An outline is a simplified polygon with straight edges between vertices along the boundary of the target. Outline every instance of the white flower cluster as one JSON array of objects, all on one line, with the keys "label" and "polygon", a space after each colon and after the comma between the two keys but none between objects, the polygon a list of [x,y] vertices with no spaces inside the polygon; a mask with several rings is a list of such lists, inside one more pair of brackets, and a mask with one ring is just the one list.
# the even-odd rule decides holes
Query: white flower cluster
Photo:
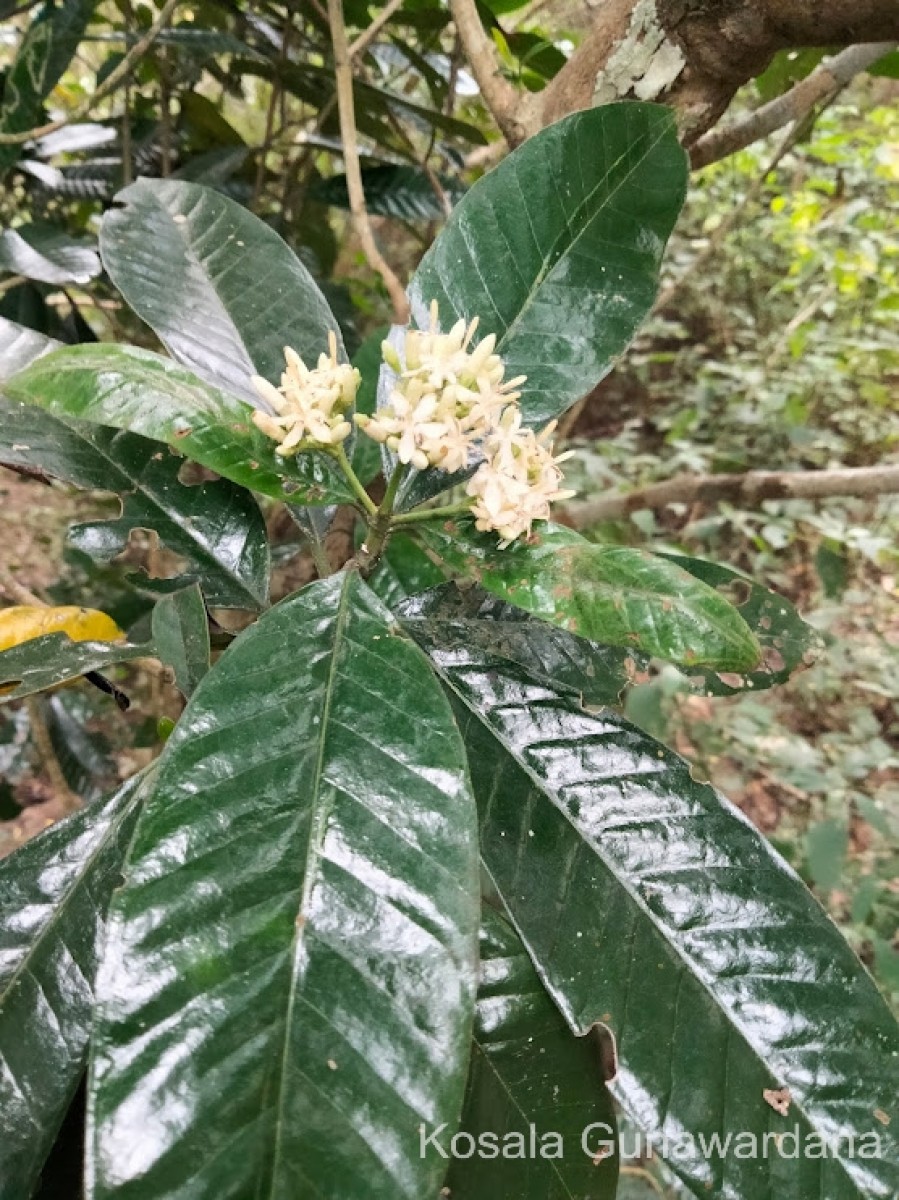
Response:
[{"label": "white flower cluster", "polygon": [[503,383],[504,363],[494,352],[495,335],[488,336],[472,351],[468,350],[478,324],[477,317],[468,325],[460,319],[446,335],[439,332],[436,300],[430,307],[430,328],[426,331],[410,330],[405,336],[404,363],[390,342],[381,343],[384,359],[398,377],[386,403],[373,417],[357,414],[355,420],[367,435],[389,447],[402,462],[421,470],[432,466],[452,473],[468,466],[474,448],[499,416],[504,406],[519,399],[515,390],[524,380],[524,376]]},{"label": "white flower cluster", "polygon": [[[437,301],[433,301],[428,330],[407,332],[402,359],[390,343],[382,343],[383,358],[397,376],[387,402],[374,416],[355,414],[355,421],[365,434],[394,451],[400,462],[421,470],[431,467],[450,473],[466,469],[478,452],[485,457],[465,487],[478,530],[499,532],[502,547],[531,532],[533,521],[549,519],[549,504],[575,494],[561,488],[561,464],[570,454],[552,455],[552,436],[557,422],[551,422],[538,434],[522,425],[519,390],[525,376],[504,381],[505,364],[495,352],[496,337],[491,334],[471,349],[478,320],[457,322],[445,335],[439,332]],[[307,449],[327,449],[341,443],[352,430],[344,415],[353,404],[360,381],[359,371],[337,362],[336,338],[330,334],[330,355],[321,354],[317,368],[309,370],[293,349],[285,349],[287,364],[279,389],[256,375],[252,381],[260,396],[269,403],[277,415],[256,411],[252,416],[257,427],[279,443],[275,453],[288,456]]]},{"label": "white flower cluster", "polygon": [[557,423],[553,420],[538,435],[521,425],[521,413],[517,405],[507,405],[496,425],[485,436],[483,446],[486,457],[466,486],[466,493],[476,499],[472,509],[478,530],[499,532],[501,549],[519,537],[530,535],[533,521],[550,519],[550,503],[572,497],[576,493],[560,488],[562,473],[559,464],[573,455],[572,451],[553,457],[551,439]]},{"label": "white flower cluster", "polygon": [[264,433],[278,442],[275,454],[287,457],[309,449],[320,449],[339,444],[351,434],[352,426],[344,415],[353,406],[361,378],[357,369],[337,362],[337,345],[335,333],[329,331],[329,354],[322,353],[315,368],[309,369],[293,348],[285,348],[286,368],[281,377],[281,387],[277,388],[260,376],[252,376],[252,382],[257,392],[275,411],[275,417],[258,409],[252,415],[253,423]]}]

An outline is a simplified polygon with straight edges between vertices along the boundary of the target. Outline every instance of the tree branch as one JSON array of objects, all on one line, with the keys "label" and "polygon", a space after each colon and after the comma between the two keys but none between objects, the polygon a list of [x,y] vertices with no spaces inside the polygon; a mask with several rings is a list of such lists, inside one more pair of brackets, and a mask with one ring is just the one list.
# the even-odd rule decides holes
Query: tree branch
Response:
[{"label": "tree branch", "polygon": [[390,0],[372,21],[370,25],[348,46],[349,59],[353,60],[362,54],[376,37],[384,26],[397,11],[402,7],[404,0]]},{"label": "tree branch", "polygon": [[694,168],[699,168],[726,157],[763,138],[787,124],[800,118],[833,91],[842,89],[856,76],[896,47],[895,41],[855,45],[824,61],[809,75],[785,94],[764,105],[744,119],[707,133],[694,144],[690,152],[691,163]]},{"label": "tree branch", "polygon": [[899,493],[899,465],[882,465],[873,467],[801,471],[753,471],[742,474],[723,474],[700,476],[683,475],[626,493],[608,495],[566,507],[567,518],[578,528],[606,520],[618,519],[643,509],[660,509],[672,504],[714,503],[722,500],[749,507],[774,499],[813,499],[840,496],[865,497]]},{"label": "tree branch", "polygon": [[474,0],[449,0],[449,5],[456,28],[470,66],[483,98],[510,148],[514,148],[539,127],[531,128],[526,119],[531,107],[527,97],[505,78],[496,48],[483,25]]},{"label": "tree branch", "polygon": [[22,132],[0,134],[0,145],[21,145],[38,138],[44,137],[88,116],[99,102],[116,90],[155,41],[164,28],[180,0],[167,0],[156,20],[148,29],[144,36],[128,51],[119,64],[96,90],[85,104],[64,118]]},{"label": "tree branch", "polygon": [[395,324],[406,324],[409,319],[409,304],[403,287],[376,245],[366,206],[358,150],[355,120],[352,67],[341,0],[328,0],[328,12],[333,50],[338,110],[346,178],[352,221],[368,262],[381,277],[390,296]]}]

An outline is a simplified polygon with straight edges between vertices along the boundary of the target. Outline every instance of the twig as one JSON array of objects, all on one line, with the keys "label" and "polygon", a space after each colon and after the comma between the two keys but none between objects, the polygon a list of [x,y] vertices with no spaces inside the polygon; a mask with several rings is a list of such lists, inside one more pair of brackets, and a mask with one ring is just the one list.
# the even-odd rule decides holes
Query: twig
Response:
[{"label": "twig", "polygon": [[288,8],[279,51],[271,86],[271,91],[266,116],[266,122],[262,145],[259,150],[259,157],[250,208],[255,211],[265,183],[266,165],[266,157],[273,140],[275,114],[279,107],[279,102],[283,94],[281,83],[280,70],[288,60],[290,36],[292,32],[291,13]]},{"label": "twig", "polygon": [[0,565],[0,588],[13,600],[19,604],[41,607],[46,606],[46,602],[18,582],[12,574],[5,568]]},{"label": "twig", "polygon": [[20,275],[15,275],[0,282],[0,295],[13,288],[27,281],[25,276]]},{"label": "twig", "polygon": [[369,25],[348,47],[348,55],[351,61],[361,55],[378,35],[383,27],[402,6],[405,0],[390,0]]},{"label": "twig", "polygon": [[857,75],[896,47],[896,42],[855,44],[826,60],[809,75],[785,94],[764,105],[746,118],[719,129],[714,129],[699,139],[690,150],[691,165],[700,168],[730,155],[801,117],[832,92],[841,90]]},{"label": "twig", "polygon": [[880,465],[875,467],[798,471],[752,471],[741,474],[683,475],[622,494],[610,494],[567,507],[567,516],[576,527],[583,527],[600,521],[618,519],[643,509],[660,509],[671,504],[714,503],[722,500],[745,506],[754,506],[768,499],[817,499],[837,496],[866,497],[899,493],[899,465]]},{"label": "twig", "polygon": [[662,312],[680,292],[689,279],[712,259],[726,238],[742,219],[746,211],[756,200],[760,194],[767,178],[776,168],[797,142],[804,131],[805,123],[803,119],[798,119],[781,142],[770,160],[748,188],[741,202],[731,210],[714,230],[697,256],[685,271],[660,291],[653,307],[653,313]]},{"label": "twig", "polygon": [[464,47],[467,59],[485,102],[510,148],[522,143],[525,136],[525,127],[521,117],[528,106],[527,99],[505,78],[496,48],[483,25],[474,0],[449,0],[449,5],[458,34]]},{"label": "twig", "polygon": [[100,100],[114,92],[123,80],[129,76],[133,68],[159,36],[180,0],[166,0],[156,20],[148,29],[146,33],[126,54],[119,65],[96,90],[86,103],[65,117],[42,126],[18,133],[0,133],[0,145],[22,145],[32,140],[44,137],[88,116]]},{"label": "twig", "polygon": [[347,186],[353,224],[368,262],[380,275],[389,294],[393,308],[393,317],[396,324],[407,324],[409,317],[409,304],[401,283],[381,254],[376,244],[365,203],[357,141],[354,106],[352,69],[341,0],[328,0],[328,12],[334,57],[337,100]]}]

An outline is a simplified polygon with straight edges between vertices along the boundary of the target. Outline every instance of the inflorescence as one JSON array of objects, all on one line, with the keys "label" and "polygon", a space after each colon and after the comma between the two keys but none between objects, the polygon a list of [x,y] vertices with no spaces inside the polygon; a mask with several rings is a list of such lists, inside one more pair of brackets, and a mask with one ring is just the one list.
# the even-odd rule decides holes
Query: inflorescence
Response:
[{"label": "inflorescence", "polygon": [[[523,425],[519,403],[524,375],[504,382],[505,365],[495,350],[496,338],[492,334],[472,346],[479,319],[458,321],[447,333],[439,332],[437,301],[431,303],[429,329],[407,331],[402,357],[390,342],[382,342],[382,354],[396,377],[386,402],[373,417],[357,413],[353,419],[363,433],[392,450],[400,463],[421,470],[431,468],[450,473],[462,471],[482,459],[465,487],[478,530],[498,532],[503,546],[530,533],[534,521],[549,519],[549,504],[575,494],[561,488],[561,464],[571,454],[552,455],[552,437],[557,422],[551,422],[538,434]],[[359,371],[337,361],[336,337],[330,333],[329,355],[321,354],[316,368],[310,370],[294,350],[285,348],[286,366],[279,389],[257,375],[252,381],[261,398],[274,410],[274,415],[256,410],[252,420],[263,433],[277,441],[276,453],[287,457],[308,450],[336,451],[352,430],[346,415],[353,406],[360,381]]]}]

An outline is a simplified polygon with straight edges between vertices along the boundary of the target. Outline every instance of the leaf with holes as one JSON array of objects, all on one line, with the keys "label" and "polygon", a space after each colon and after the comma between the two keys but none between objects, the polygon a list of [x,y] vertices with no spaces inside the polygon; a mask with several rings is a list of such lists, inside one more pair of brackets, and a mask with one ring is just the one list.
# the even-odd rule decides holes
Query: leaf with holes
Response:
[{"label": "leaf with holes", "polygon": [[[583,1032],[601,1020],[617,1037],[619,1070],[614,1089],[627,1110],[667,1148],[670,1165],[695,1194],[766,1200],[773,1195],[843,1200],[888,1200],[899,1189],[899,1139],[895,1108],[899,1087],[899,1028],[869,975],[803,883],[739,812],[692,778],[688,764],[618,716],[588,714],[570,694],[560,694],[499,658],[472,649],[468,656],[431,651],[451,697],[475,773],[483,861],[543,980],[574,1031]],[[747,1154],[747,1136],[768,1153]]]},{"label": "leaf with holes", "polygon": [[420,538],[448,567],[464,578],[474,578],[482,587],[504,600],[591,641],[630,648],[689,667],[707,665],[726,672],[756,668],[761,656],[759,644],[739,613],[718,591],[666,560],[641,549],[594,544],[562,526],[544,525],[530,541],[521,541],[499,551],[495,535],[478,534],[467,525],[445,527],[435,522],[422,527]]},{"label": "leaf with holes", "polygon": [[728,598],[752,631],[761,648],[762,658],[757,669],[739,673],[691,670],[689,674],[700,690],[712,695],[731,695],[746,690],[763,690],[787,681],[794,672],[813,663],[821,652],[822,643],[819,633],[803,620],[791,602],[779,594],[758,584],[749,577],[729,567],[693,557],[666,553],[664,557]]},{"label": "leaf with holes", "polygon": [[132,308],[157,334],[170,354],[206,381],[255,405],[259,402],[249,378],[258,373],[277,385],[284,367],[284,346],[291,346],[312,366],[327,348],[329,331],[335,334],[342,354],[342,336],[331,309],[315,281],[283,239],[269,226],[244,207],[208,187],[185,181],[142,178],[116,195],[118,205],[104,214],[99,245],[107,273]]},{"label": "leaf with holes", "polygon": [[525,610],[506,604],[477,586],[462,588],[448,583],[398,604],[396,612],[403,626],[426,651],[439,651],[442,656],[465,655],[473,648],[517,664],[554,686],[573,690],[589,705],[616,705],[635,672],[647,666],[645,658],[625,649],[590,642],[528,614]]},{"label": "leaf with holes", "polygon": [[[603,1081],[603,1061],[594,1033],[575,1039],[544,988],[511,924],[490,908],[484,908],[481,936],[481,969],[471,1063],[462,1128],[472,1139],[484,1139],[472,1156],[453,1160],[448,1177],[448,1193],[456,1200],[495,1200],[500,1196],[520,1200],[615,1200],[617,1178],[616,1121],[611,1099]],[[498,1147],[500,1154],[491,1157],[492,1147]]]},{"label": "leaf with holes", "polygon": [[93,1017],[93,989],[107,907],[113,890],[119,883],[122,864],[146,785],[136,776],[109,799],[84,809],[33,839],[0,863],[0,1193],[11,1200],[29,1197],[82,1074]]},{"label": "leaf with holes", "polygon": [[88,1196],[93,1200],[129,1195],[229,1199],[314,1193],[326,1200],[436,1196],[446,1165],[437,1152],[419,1153],[419,1123],[456,1124],[461,1109],[474,1003],[479,912],[475,817],[463,748],[445,698],[423,654],[394,627],[389,613],[354,572],[311,584],[266,613],[234,642],[197,688],[160,761],[158,786],[135,835],[125,887],[116,894],[102,975],[89,1098]]},{"label": "leaf with holes", "polygon": [[123,498],[121,517],[72,525],[69,542],[98,561],[110,561],[125,550],[134,529],[151,529],[158,535],[161,545],[184,559],[184,573],[199,580],[211,605],[257,610],[268,602],[269,550],[264,521],[255,500],[243,489],[223,479],[190,487],[179,480],[182,461],[154,442],[136,434],[112,430],[52,415],[42,409],[0,398],[0,463],[35,470],[84,488],[115,492]]},{"label": "leaf with holes", "polygon": [[241,486],[294,503],[322,503],[353,500],[345,481],[333,462],[322,454],[304,454],[295,458],[281,458],[274,453],[274,443],[253,426],[250,406],[231,394],[217,390],[171,360],[132,346],[82,345],[57,350],[38,359],[3,384],[8,398],[42,407],[54,415],[122,429],[166,444]]}]

